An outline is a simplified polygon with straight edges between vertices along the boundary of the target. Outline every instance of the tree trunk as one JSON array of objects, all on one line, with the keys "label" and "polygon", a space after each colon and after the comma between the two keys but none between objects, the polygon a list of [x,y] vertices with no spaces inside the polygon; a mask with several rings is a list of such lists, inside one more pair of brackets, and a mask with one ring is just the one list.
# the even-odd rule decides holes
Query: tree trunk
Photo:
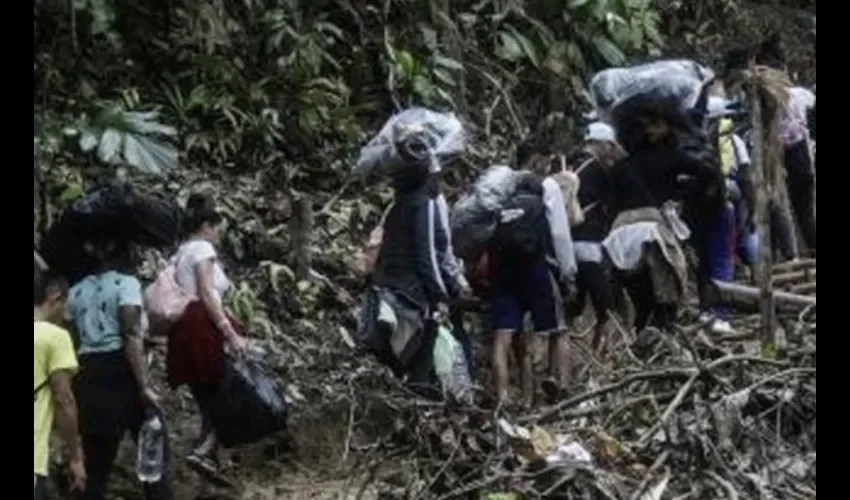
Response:
[{"label": "tree trunk", "polygon": [[759,307],[761,318],[760,338],[762,342],[763,350],[772,350],[775,340],[775,313],[772,277],[772,270],[773,260],[771,239],[769,205],[776,202],[773,196],[772,176],[768,174],[768,164],[766,152],[767,143],[763,115],[763,101],[758,88],[750,88],[751,116],[753,135],[753,180],[756,190],[756,205],[755,210],[757,226],[759,230],[759,254],[756,269],[756,281],[760,289]]}]

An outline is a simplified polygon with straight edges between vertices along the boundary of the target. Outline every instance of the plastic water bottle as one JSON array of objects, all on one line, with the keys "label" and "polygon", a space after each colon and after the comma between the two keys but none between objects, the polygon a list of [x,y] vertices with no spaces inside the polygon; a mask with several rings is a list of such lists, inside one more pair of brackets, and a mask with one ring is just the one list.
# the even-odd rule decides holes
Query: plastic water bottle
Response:
[{"label": "plastic water bottle", "polygon": [[146,419],[139,432],[138,443],[138,452],[136,468],[137,476],[141,482],[150,483],[159,481],[162,477],[164,462],[164,454],[165,438],[163,422],[159,416],[155,414]]}]

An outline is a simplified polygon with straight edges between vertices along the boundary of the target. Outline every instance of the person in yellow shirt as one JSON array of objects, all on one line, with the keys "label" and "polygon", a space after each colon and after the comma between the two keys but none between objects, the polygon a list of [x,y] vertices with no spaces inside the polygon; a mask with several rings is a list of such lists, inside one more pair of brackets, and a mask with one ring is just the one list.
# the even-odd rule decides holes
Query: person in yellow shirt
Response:
[{"label": "person in yellow shirt", "polygon": [[85,488],[86,477],[81,443],[78,432],[77,409],[71,386],[72,379],[78,364],[69,332],[55,325],[64,317],[68,286],[66,280],[41,272],[34,280],[34,500],[46,499],[46,481],[48,470],[49,440],[55,416],[57,426],[61,436],[70,453],[69,468],[72,490],[81,491]]}]

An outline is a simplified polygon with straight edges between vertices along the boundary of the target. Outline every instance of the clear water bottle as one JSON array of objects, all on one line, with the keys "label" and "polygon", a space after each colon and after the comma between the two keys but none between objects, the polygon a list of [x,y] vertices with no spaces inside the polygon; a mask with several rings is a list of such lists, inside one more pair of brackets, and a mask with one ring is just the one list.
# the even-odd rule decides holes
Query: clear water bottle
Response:
[{"label": "clear water bottle", "polygon": [[159,415],[153,414],[144,422],[139,432],[138,443],[137,447],[138,451],[136,470],[137,476],[141,482],[150,483],[159,481],[162,477],[164,465],[165,429],[162,421]]}]

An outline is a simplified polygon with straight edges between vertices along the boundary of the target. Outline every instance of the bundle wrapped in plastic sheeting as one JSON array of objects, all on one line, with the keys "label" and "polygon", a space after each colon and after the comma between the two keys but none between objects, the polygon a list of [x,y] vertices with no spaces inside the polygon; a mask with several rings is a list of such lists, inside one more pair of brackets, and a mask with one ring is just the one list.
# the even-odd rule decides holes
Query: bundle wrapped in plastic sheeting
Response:
[{"label": "bundle wrapped in plastic sheeting", "polygon": [[454,249],[457,255],[463,259],[474,260],[484,251],[497,226],[497,214],[514,193],[518,181],[524,173],[503,165],[492,166],[484,172],[474,184],[471,191],[459,200],[453,208],[451,216],[451,226]]},{"label": "bundle wrapped in plastic sheeting", "polygon": [[590,90],[591,98],[601,118],[609,120],[613,110],[622,103],[638,98],[649,101],[658,100],[673,100],[682,111],[693,107],[706,83],[713,79],[715,75],[712,70],[693,61],[685,59],[677,60],[662,60],[626,68],[612,68],[597,73],[590,82]]},{"label": "bundle wrapped in plastic sheeting", "polygon": [[407,162],[426,160],[430,162],[432,171],[439,171],[445,158],[462,152],[466,145],[467,136],[464,126],[453,113],[441,113],[424,108],[414,107],[403,111],[391,117],[382,128],[379,133],[362,148],[353,173],[364,176],[375,174],[391,175]]},{"label": "bundle wrapped in plastic sheeting", "polygon": [[439,325],[433,349],[433,358],[434,370],[445,394],[450,394],[458,401],[468,404],[472,403],[472,383],[462,346],[447,328]]},{"label": "bundle wrapped in plastic sheeting", "polygon": [[164,248],[176,244],[182,234],[183,210],[175,201],[141,193],[127,183],[112,181],[95,187],[64,211],[60,219],[50,227],[41,244],[41,254],[51,268],[63,274],[73,284],[91,271],[98,264],[83,249],[83,244],[88,241],[114,241],[121,244],[135,244],[156,248]]}]

